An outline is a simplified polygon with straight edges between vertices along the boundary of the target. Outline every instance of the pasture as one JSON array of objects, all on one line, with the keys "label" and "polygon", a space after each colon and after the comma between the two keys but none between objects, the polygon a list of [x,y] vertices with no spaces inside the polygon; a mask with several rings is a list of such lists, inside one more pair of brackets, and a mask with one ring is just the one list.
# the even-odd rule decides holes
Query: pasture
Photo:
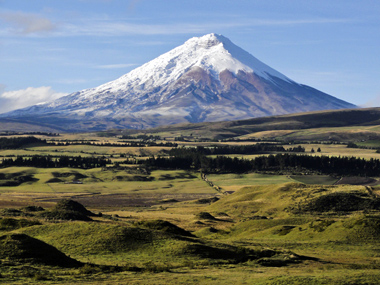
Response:
[{"label": "pasture", "polygon": [[[155,146],[137,147],[72,144],[55,146],[31,146],[15,150],[0,150],[0,156],[6,157],[53,156],[58,155],[111,158],[111,164],[101,168],[68,168],[8,167],[0,169],[0,282],[11,284],[193,284],[378,284],[380,264],[380,205],[378,177],[367,179],[334,177],[330,175],[265,173],[204,173],[196,170],[144,168],[141,164],[123,163],[126,158],[142,160],[152,156],[166,156],[167,147]],[[302,143],[306,153],[311,155],[352,156],[368,159],[380,158],[374,149],[351,149],[342,144]],[[118,143],[121,138],[97,136],[93,134],[67,134],[58,139]],[[183,147],[198,146],[254,144],[258,142],[191,142],[177,142]],[[91,214],[78,213],[78,209],[59,208],[61,201],[74,201],[84,206]],[[56,266],[51,260],[53,254],[64,254],[65,265]],[[253,158],[260,154],[228,154],[229,157]],[[38,244],[39,252],[31,251],[30,244]]]}]

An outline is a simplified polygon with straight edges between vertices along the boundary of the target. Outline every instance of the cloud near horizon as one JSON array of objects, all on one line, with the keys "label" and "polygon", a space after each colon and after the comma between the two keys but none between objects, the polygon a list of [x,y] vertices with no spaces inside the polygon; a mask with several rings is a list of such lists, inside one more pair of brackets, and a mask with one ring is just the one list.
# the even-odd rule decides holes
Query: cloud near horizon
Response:
[{"label": "cloud near horizon", "polygon": [[25,35],[34,34],[42,32],[47,32],[55,30],[56,26],[51,20],[36,14],[20,12],[13,12],[6,11],[8,12],[0,12],[0,20],[8,24],[8,32],[13,33]]},{"label": "cloud near horizon", "polygon": [[67,93],[62,93],[56,92],[49,86],[36,87],[38,88],[30,87],[24,89],[13,91],[2,92],[0,89],[0,113],[4,113],[18,109],[23,108],[41,103],[48,102],[59,98],[63,96],[67,95]]}]

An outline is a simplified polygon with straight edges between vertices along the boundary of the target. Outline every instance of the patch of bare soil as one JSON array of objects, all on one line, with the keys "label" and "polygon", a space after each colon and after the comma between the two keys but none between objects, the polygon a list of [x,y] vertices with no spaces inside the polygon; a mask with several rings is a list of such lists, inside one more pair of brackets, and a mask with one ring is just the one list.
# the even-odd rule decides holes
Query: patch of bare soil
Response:
[{"label": "patch of bare soil", "polygon": [[370,186],[379,185],[380,183],[379,181],[373,178],[367,177],[343,177],[333,185],[337,185],[347,184],[352,185],[365,185]]},{"label": "patch of bare soil", "polygon": [[[168,204],[162,201],[168,201],[168,200],[180,202],[207,198],[210,198],[210,194],[158,194],[147,194],[116,194],[98,195],[84,196],[86,195],[78,196],[72,196],[71,198],[87,207],[101,209],[114,209],[126,207],[148,207],[156,205]],[[45,199],[46,202],[54,202],[59,200],[54,197],[49,199]]]}]

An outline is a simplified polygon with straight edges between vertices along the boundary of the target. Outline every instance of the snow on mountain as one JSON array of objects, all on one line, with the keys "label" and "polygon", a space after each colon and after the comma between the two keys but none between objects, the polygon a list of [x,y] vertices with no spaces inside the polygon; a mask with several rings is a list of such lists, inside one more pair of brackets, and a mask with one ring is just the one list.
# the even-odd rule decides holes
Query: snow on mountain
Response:
[{"label": "snow on mountain", "polygon": [[[91,121],[91,127],[101,129],[109,127],[142,128],[175,123],[241,119],[306,111],[329,109],[351,108],[355,106],[307,86],[298,84],[260,61],[250,54],[234,44],[222,35],[210,34],[204,36],[191,38],[182,45],[137,68],[115,80],[97,87],[70,94],[52,102],[10,112],[2,116],[26,119],[36,121],[49,118],[57,124],[63,123],[68,120],[80,122]],[[83,129],[83,125],[78,125],[78,129]]]},{"label": "snow on mountain", "polygon": [[[198,67],[204,70],[216,79],[219,79],[219,75],[222,71],[227,70],[237,74],[239,70],[247,72],[252,72],[266,79],[270,79],[269,74],[287,81],[291,81],[290,79],[261,62],[251,55],[235,45],[227,38],[212,33],[199,38],[195,37],[190,39],[180,46],[135,69],[116,80],[102,85],[96,88],[84,90],[79,94],[75,93],[76,100],[72,103],[78,102],[82,99],[97,99],[96,94],[118,94],[114,97],[122,98],[133,99],[134,95],[149,90],[156,88],[161,88],[177,80],[186,72],[194,67]],[[58,101],[47,106],[55,107],[59,105]]]}]

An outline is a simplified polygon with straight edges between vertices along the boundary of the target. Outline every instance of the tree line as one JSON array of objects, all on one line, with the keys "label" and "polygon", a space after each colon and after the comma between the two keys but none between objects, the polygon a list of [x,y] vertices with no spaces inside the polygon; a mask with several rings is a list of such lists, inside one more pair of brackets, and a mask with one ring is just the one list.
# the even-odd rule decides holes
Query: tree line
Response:
[{"label": "tree line", "polygon": [[159,143],[150,141],[145,142],[125,141],[119,141],[119,143],[100,142],[84,141],[56,141],[51,143],[56,146],[78,145],[87,145],[91,146],[108,147],[148,147],[152,146],[173,147],[177,147],[178,145],[179,144],[168,142],[163,143],[163,142]]},{"label": "tree line", "polygon": [[380,160],[376,159],[364,160],[366,159],[351,157],[340,157],[318,156],[300,155],[288,153],[257,157],[253,159],[242,159],[223,156],[218,156],[215,158],[208,157],[200,153],[188,152],[189,153],[167,157],[151,157],[144,162],[147,166],[160,169],[183,169],[188,170],[192,169],[212,173],[222,172],[239,173],[258,171],[288,171],[292,172],[311,171],[326,174],[364,176],[380,176]]},{"label": "tree line", "polygon": [[[361,158],[347,157],[312,156],[289,153],[264,156],[260,156],[253,159],[247,159],[233,158],[225,156],[210,157],[200,152],[196,152],[190,149],[186,152],[178,153],[174,155],[162,157],[161,156],[151,157],[146,160],[137,161],[136,159],[126,161],[122,163],[142,164],[149,169],[153,168],[158,169],[169,169],[200,170],[206,173],[241,173],[257,171],[284,172],[298,172],[311,171],[320,173],[333,175],[376,176],[380,176],[380,159],[373,159],[367,160]],[[68,167],[69,168],[82,168],[84,169],[105,167],[110,164],[113,164],[111,160],[104,157],[85,157],[77,156],[73,157],[65,156],[37,156],[26,157],[18,156],[15,159],[11,158],[3,158],[0,163],[0,167],[9,167],[14,166],[23,167],[56,168]]]},{"label": "tree line", "polygon": [[0,138],[0,149],[21,149],[32,145],[47,146],[47,145],[54,146],[80,145],[85,145],[105,147],[147,147],[152,146],[173,147],[177,147],[178,145],[177,143],[165,142],[158,143],[153,141],[138,142],[134,141],[120,141],[120,143],[115,143],[91,141],[72,140],[72,141],[67,140],[63,141],[48,141],[44,139],[41,139],[31,136],[27,137],[20,137],[4,138]]},{"label": "tree line", "polygon": [[37,145],[49,145],[46,140],[37,138],[32,136],[28,136],[30,137],[20,137],[4,138],[0,138],[0,149],[19,149],[27,146],[30,145],[36,144]]},{"label": "tree line", "polygon": [[245,145],[238,145],[230,146],[232,145],[224,146],[218,146],[204,147],[200,146],[189,148],[173,148],[165,152],[170,156],[182,156],[191,155],[195,153],[203,155],[215,155],[238,154],[253,154],[275,152],[286,152],[284,151],[293,152],[305,152],[305,148],[301,146],[294,147],[287,150],[282,146],[274,144],[266,143],[259,143],[261,144]]},{"label": "tree line", "polygon": [[104,157],[85,157],[77,156],[73,157],[65,156],[59,156],[55,157],[51,156],[40,156],[36,155],[36,156],[27,157],[17,156],[16,159],[8,158],[9,159],[4,158],[1,163],[0,167],[10,167],[14,166],[21,167],[25,167],[52,168],[61,168],[65,167],[72,168],[79,168],[86,169],[93,168],[104,167],[108,164],[112,164],[111,160]]}]

